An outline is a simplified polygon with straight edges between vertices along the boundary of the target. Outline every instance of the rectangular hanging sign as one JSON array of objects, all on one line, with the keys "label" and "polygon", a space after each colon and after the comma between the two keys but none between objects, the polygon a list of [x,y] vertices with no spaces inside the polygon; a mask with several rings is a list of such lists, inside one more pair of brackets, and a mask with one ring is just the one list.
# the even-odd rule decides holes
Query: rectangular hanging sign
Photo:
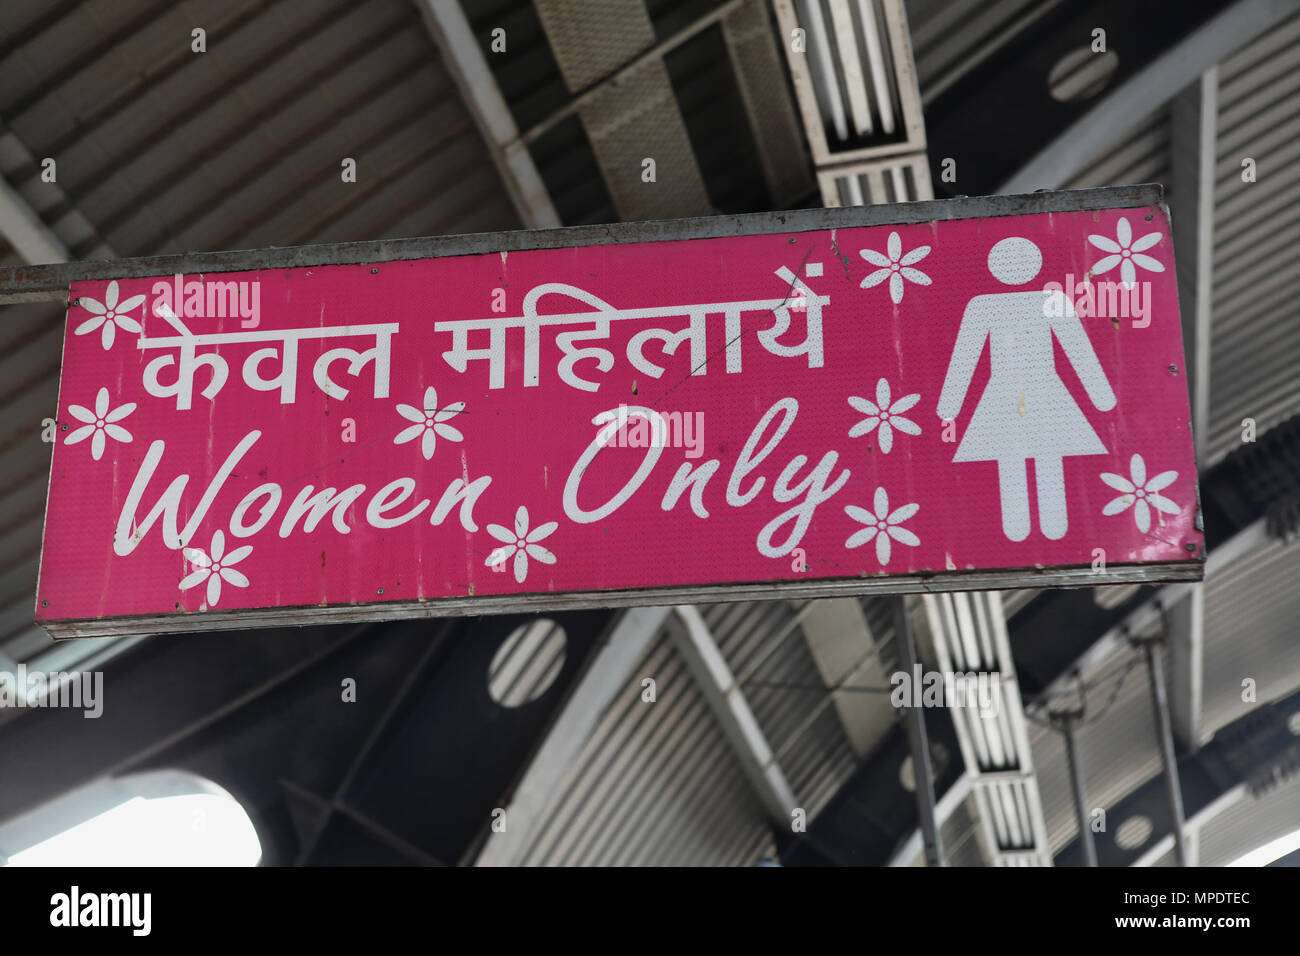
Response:
[{"label": "rectangular hanging sign", "polygon": [[262,268],[149,275],[138,262],[71,285],[36,617],[56,637],[640,604],[1199,579],[1203,552],[1170,228],[1158,187],[1123,188],[430,240],[432,254],[394,242],[395,258],[358,262],[359,247],[304,247],[291,268],[271,249]]}]

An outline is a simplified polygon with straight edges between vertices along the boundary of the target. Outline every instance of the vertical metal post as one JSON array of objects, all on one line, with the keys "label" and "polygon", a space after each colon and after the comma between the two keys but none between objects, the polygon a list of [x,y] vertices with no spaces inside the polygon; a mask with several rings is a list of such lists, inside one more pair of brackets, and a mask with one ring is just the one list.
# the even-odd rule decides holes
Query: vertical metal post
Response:
[{"label": "vertical metal post", "polygon": [[[906,724],[913,764],[918,812],[927,866],[943,866],[943,852],[936,822],[935,800],[932,769],[928,741],[920,704],[920,687],[914,687],[911,704],[907,709]],[[917,655],[905,598],[900,595],[895,598],[894,616],[895,632],[904,668],[909,677],[916,675],[918,668]]]},{"label": "vertical metal post", "polygon": [[1067,714],[1060,718],[1059,725],[1064,737],[1067,762],[1072,784],[1080,842],[1086,867],[1096,867],[1098,863],[1094,838],[1089,822],[1083,780],[1076,747],[1075,728],[1076,714]]},{"label": "vertical metal post", "polygon": [[1188,853],[1186,844],[1184,810],[1173,739],[1160,645],[1156,640],[1143,641],[1147,664],[1167,790],[1174,827],[1175,847],[1179,866],[1187,867]]}]

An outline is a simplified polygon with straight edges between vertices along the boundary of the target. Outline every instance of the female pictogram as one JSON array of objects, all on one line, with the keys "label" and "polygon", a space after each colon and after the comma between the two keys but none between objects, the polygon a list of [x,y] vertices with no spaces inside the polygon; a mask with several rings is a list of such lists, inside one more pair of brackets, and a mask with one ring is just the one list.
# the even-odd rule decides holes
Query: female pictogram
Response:
[{"label": "female pictogram", "polygon": [[[967,304],[936,411],[942,420],[954,420],[960,411],[986,340],[991,344],[991,375],[952,461],[997,461],[1003,531],[1011,541],[1024,541],[1031,531],[1027,462],[1034,460],[1039,527],[1048,539],[1061,539],[1069,529],[1062,460],[1068,456],[1105,454],[1107,450],[1057,374],[1052,342],[1053,332],[1094,406],[1103,412],[1115,408],[1116,398],[1069,297],[1063,292],[1027,290],[974,296]],[[1036,277],[1042,266],[1042,253],[1031,240],[1012,236],[995,244],[987,257],[990,274],[1008,286],[1024,286]],[[1059,296],[1065,301],[1052,303],[1051,296]]]}]

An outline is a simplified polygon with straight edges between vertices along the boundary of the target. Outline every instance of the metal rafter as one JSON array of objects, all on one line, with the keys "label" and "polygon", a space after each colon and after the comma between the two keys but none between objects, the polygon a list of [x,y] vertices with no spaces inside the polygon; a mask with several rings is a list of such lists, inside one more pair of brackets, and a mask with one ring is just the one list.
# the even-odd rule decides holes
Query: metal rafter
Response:
[{"label": "metal rafter", "polygon": [[518,864],[523,858],[547,811],[560,789],[565,774],[589,739],[594,729],[670,614],[670,607],[634,607],[622,614],[569,697],[513,791],[505,808],[508,825],[505,831],[491,833],[475,859],[476,866],[506,866]]},{"label": "metal rafter", "polygon": [[782,828],[790,826],[792,810],[798,806],[797,800],[742,690],[702,616],[692,605],[677,605],[670,626],[675,645],[729,742],[747,778],[750,782],[766,814],[773,824]]},{"label": "metal rafter", "polygon": [[[1172,176],[1170,186],[1171,221],[1188,364],[1193,433],[1198,461],[1204,461],[1207,444],[1210,400],[1209,384],[1213,279],[1214,192],[1217,157],[1218,67],[1212,67],[1173,100],[1171,111]],[[1174,736],[1186,751],[1199,747],[1203,673],[1204,585],[1193,588],[1187,596],[1169,609],[1169,651],[1174,674],[1169,693]],[[1195,840],[1188,840],[1188,865],[1196,865]]]},{"label": "metal rafter", "polygon": [[512,201],[526,226],[537,228],[559,226],[561,221],[526,145],[522,140],[509,108],[492,74],[459,0],[415,0],[428,29],[474,120]]},{"label": "metal rafter", "polygon": [[1059,188],[1092,157],[1113,146],[1124,133],[1201,76],[1207,70],[1263,32],[1300,11],[1300,0],[1238,0],[1151,61],[1068,127],[1000,186],[997,192],[1006,193]]},{"label": "metal rafter", "polygon": [[860,759],[871,753],[894,725],[896,715],[887,695],[858,692],[858,688],[887,687],[888,681],[875,640],[859,600],[854,598],[812,600],[801,611],[800,628],[819,673],[830,694],[837,715],[854,754]]},{"label": "metal rafter", "polygon": [[68,249],[49,227],[45,224],[18,192],[4,179],[0,177],[0,233],[8,244],[28,263],[49,263],[66,262],[71,258]]},{"label": "metal rafter", "polygon": [[[1181,581],[1163,586],[1150,599],[1135,607],[1118,622],[1097,639],[1074,663],[1077,668],[1084,671],[1092,670],[1117,651],[1127,646],[1130,636],[1142,634],[1161,626],[1162,608],[1171,607],[1185,598],[1197,584]],[[1264,520],[1260,519],[1208,554],[1204,569],[1205,577],[1209,578],[1225,567],[1263,546],[1268,540]],[[1064,673],[1037,695],[1036,700],[1043,701],[1069,694],[1072,688],[1072,671]]]}]

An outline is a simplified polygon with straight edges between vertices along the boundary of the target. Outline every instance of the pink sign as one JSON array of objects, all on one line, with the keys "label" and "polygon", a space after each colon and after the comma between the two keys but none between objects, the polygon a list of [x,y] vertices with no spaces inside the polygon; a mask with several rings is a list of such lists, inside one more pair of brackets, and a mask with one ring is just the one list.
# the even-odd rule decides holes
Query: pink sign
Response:
[{"label": "pink sign", "polygon": [[74,283],[68,321],[37,607],[38,621],[60,636],[574,606],[1200,577],[1202,544],[1169,224],[1160,206],[704,238],[612,243],[364,264]]}]

